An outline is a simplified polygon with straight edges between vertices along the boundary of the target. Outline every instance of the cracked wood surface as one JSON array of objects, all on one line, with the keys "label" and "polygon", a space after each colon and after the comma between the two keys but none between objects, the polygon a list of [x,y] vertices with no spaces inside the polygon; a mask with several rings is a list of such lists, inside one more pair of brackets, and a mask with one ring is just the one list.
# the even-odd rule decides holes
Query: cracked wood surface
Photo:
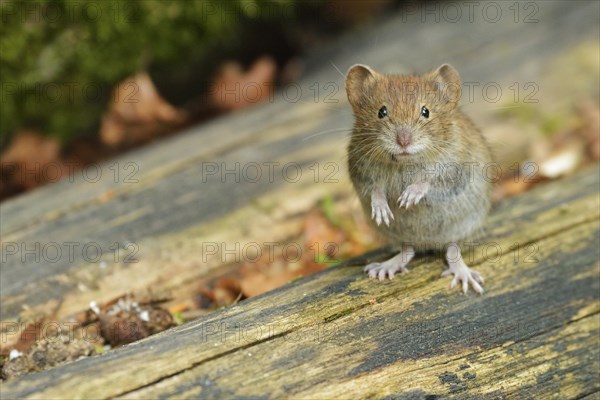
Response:
[{"label": "cracked wood surface", "polygon": [[245,396],[260,398],[326,398],[367,397],[424,398],[428,395],[453,395],[457,398],[578,398],[600,392],[599,372],[600,366],[600,289],[599,270],[600,210],[598,166],[594,166],[574,177],[539,186],[526,194],[501,203],[489,218],[485,237],[474,249],[468,262],[486,276],[486,294],[466,296],[448,287],[449,280],[438,277],[443,268],[442,259],[433,255],[420,257],[413,262],[410,273],[382,283],[365,277],[360,267],[368,260],[387,256],[386,250],[380,250],[160,334],[113,351],[1,384],[2,398],[144,398],[188,397],[215,398]]}]

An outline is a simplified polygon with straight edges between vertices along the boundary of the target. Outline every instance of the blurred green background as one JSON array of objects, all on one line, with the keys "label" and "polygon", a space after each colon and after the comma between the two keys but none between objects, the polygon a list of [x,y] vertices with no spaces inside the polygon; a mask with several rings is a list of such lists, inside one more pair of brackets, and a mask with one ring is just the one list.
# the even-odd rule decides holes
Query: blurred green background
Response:
[{"label": "blurred green background", "polygon": [[[291,46],[294,27],[276,18],[283,13],[299,15],[324,6],[322,1],[306,2],[299,6],[287,0],[249,2],[242,0],[216,1],[85,1],[40,0],[36,1],[1,1],[2,25],[0,33],[2,88],[0,142],[5,146],[16,129],[24,127],[35,128],[46,134],[59,138],[62,143],[68,142],[75,137],[90,134],[97,130],[101,114],[105,110],[113,87],[120,81],[139,70],[148,70],[161,91],[176,104],[185,102],[192,94],[188,88],[193,87],[196,93],[202,90],[221,59],[235,56],[239,61],[248,62],[255,52],[267,51],[287,58],[286,48]],[[249,46],[247,38],[255,42]]]}]

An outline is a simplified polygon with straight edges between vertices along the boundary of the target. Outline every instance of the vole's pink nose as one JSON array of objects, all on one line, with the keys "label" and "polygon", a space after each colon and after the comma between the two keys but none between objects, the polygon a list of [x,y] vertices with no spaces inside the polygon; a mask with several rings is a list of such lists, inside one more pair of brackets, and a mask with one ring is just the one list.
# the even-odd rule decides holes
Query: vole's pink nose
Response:
[{"label": "vole's pink nose", "polygon": [[397,131],[396,136],[396,140],[399,145],[404,148],[409,146],[411,144],[412,140],[412,132],[404,128],[398,128]]}]

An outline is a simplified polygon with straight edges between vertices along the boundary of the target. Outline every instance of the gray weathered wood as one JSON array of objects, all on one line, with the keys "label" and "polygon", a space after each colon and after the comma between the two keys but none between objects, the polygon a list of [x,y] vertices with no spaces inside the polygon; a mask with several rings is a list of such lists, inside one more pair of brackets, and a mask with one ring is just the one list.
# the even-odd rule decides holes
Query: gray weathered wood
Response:
[{"label": "gray weathered wood", "polygon": [[[506,250],[495,262],[485,261],[480,245],[470,263],[486,275],[486,295],[465,297],[447,288],[448,281],[439,279],[441,260],[426,256],[411,265],[412,273],[382,284],[367,280],[356,266],[386,253],[377,252],[129,346],[102,355],[0,384],[1,398],[125,398],[190,397],[197,395],[208,398],[240,396],[313,398],[370,397],[424,398],[427,394],[458,397],[577,398],[598,393],[598,287],[598,166],[572,178],[542,186],[523,196],[500,203],[486,225],[485,239]],[[3,203],[0,209],[0,231],[4,257],[0,266],[0,321],[3,329],[16,320],[33,321],[43,314],[61,320],[86,309],[91,300],[100,303],[130,291],[156,286],[181,294],[191,293],[196,282],[219,273],[225,263],[217,258],[202,261],[202,244],[208,242],[284,241],[301,227],[306,211],[325,195],[359,209],[345,173],[344,149],[352,118],[343,94],[342,78],[330,62],[343,70],[358,61],[386,71],[426,70],[444,62],[454,63],[466,81],[511,83],[533,81],[579,42],[598,42],[600,12],[598,2],[547,2],[539,2],[538,24],[513,23],[510,15],[494,25],[478,19],[474,22],[424,24],[414,17],[405,22],[397,14],[376,28],[351,34],[310,58],[302,85],[303,99],[294,103],[282,99],[205,124],[180,135],[132,152],[102,165],[102,179],[90,183],[81,178],[51,185]],[[208,162],[229,168],[253,162],[298,163],[304,175],[297,183],[283,180],[279,169],[273,182],[226,181],[212,175],[203,180],[203,165]],[[99,243],[103,250],[106,269],[80,256],[49,262],[4,255],[7,242],[30,247],[55,242]],[[114,243],[134,242],[139,248],[136,263],[114,262],[111,247]],[[496,104],[463,104],[479,125],[493,124]],[[337,84],[336,103],[325,103],[325,83]],[[336,182],[325,181],[324,163],[337,164]],[[130,161],[138,168],[131,183],[124,182]],[[2,349],[12,346],[17,335],[3,336]],[[537,246],[535,262],[524,262],[532,247]],[[574,94],[566,91],[560,98],[572,106]],[[319,162],[321,174],[316,180],[310,167]],[[316,82],[322,90],[316,102],[312,87]],[[119,179],[113,179],[116,164],[120,171]],[[517,245],[523,250],[515,261]],[[548,88],[540,81],[541,94]]]},{"label": "gray weathered wood", "polygon": [[467,295],[448,288],[448,280],[438,278],[444,264],[435,256],[421,257],[412,267],[411,273],[383,283],[365,278],[360,268],[351,267],[385,255],[381,251],[323,272],[203,318],[114,351],[4,383],[0,388],[3,398],[107,398],[117,396],[128,398],[192,397],[212,398],[242,396],[311,398],[376,397],[423,398],[427,395],[455,395],[460,398],[509,396],[575,398],[599,391],[600,280],[598,275],[600,227],[599,177],[597,165],[578,176],[538,187],[529,193],[502,203],[490,218],[487,235],[475,249],[471,264],[487,277],[485,296]]},{"label": "gray weathered wood", "polygon": [[[598,38],[598,3],[585,1],[565,2],[538,2],[537,23],[516,23],[505,6],[505,17],[495,24],[478,17],[471,24],[466,17],[458,23],[425,24],[419,16],[395,15],[375,29],[364,29],[351,34],[315,55],[308,62],[308,73],[301,82],[303,98],[291,104],[280,95],[269,104],[222,118],[165,141],[158,142],[103,164],[99,182],[88,182],[78,174],[75,180],[48,186],[3,203],[0,209],[0,228],[4,256],[0,268],[0,321],[29,320],[33,315],[50,313],[61,319],[80,309],[91,301],[106,301],[128,291],[156,284],[176,286],[173,276],[191,280],[210,274],[220,263],[198,264],[197,247],[210,238],[209,228],[227,241],[242,240],[242,228],[222,223],[233,216],[244,215],[245,227],[256,239],[268,234],[270,241],[282,240],[289,231],[278,232],[283,223],[313,206],[312,200],[330,194],[340,197],[351,196],[344,161],[345,134],[353,122],[344,97],[342,79],[331,63],[343,70],[355,62],[367,62],[382,70],[391,71],[425,70],[444,62],[454,63],[466,81],[485,83],[520,81],[534,81],[550,62],[577,43]],[[228,168],[253,162],[296,163],[302,167],[303,179],[296,183],[285,182],[279,168],[273,182],[224,181],[212,175],[203,181],[203,166],[207,161]],[[7,242],[28,249],[56,242],[65,253],[55,261],[37,260],[21,251],[9,256],[4,251]],[[251,231],[266,214],[274,216],[277,207],[289,212],[289,198],[297,199],[288,217],[273,221],[276,230]],[[477,112],[476,121],[481,125],[493,119],[494,104],[479,104],[464,104],[469,113]],[[115,245],[124,247],[129,241],[137,245],[139,264],[123,264],[123,256],[129,252],[123,249],[117,263],[113,261]],[[98,262],[90,262],[83,257],[83,246],[98,244],[109,269],[98,272]],[[339,184],[324,182],[326,162],[334,163],[339,169],[335,176]],[[331,82],[337,85],[336,103],[327,103],[325,85]],[[318,161],[322,172],[319,179],[311,179],[310,165]],[[69,258],[67,243],[77,243],[74,259]],[[316,82],[321,90],[316,102],[312,87]],[[131,171],[137,183],[127,183],[126,178]],[[176,256],[170,256],[174,248],[183,248]],[[120,173],[116,180],[114,171],[117,166]],[[569,99],[569,92],[560,98]]]}]

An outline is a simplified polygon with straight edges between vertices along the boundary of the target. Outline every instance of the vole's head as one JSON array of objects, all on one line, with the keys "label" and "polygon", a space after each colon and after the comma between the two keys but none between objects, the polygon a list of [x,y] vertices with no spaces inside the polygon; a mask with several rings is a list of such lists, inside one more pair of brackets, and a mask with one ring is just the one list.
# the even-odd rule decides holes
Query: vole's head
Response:
[{"label": "vole's head", "polygon": [[461,81],[458,73],[451,65],[445,64],[434,71],[418,76],[383,75],[364,65],[354,65],[349,69],[346,79],[346,92],[355,116],[355,140],[363,145],[364,152],[371,150],[374,156],[397,160],[403,159],[403,157],[424,156],[435,154],[441,155],[452,140],[452,130],[448,129],[452,121],[452,115],[457,107],[461,93]]}]

